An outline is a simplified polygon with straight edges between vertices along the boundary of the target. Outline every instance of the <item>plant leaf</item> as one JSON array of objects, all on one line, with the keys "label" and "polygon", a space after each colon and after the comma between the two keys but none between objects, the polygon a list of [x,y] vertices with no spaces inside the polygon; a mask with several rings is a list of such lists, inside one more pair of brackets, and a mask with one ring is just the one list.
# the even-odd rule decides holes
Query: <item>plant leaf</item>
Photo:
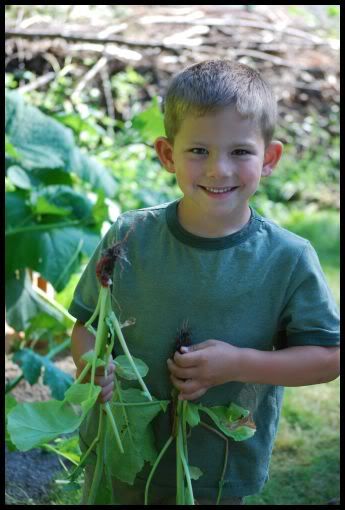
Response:
[{"label": "plant leaf", "polygon": [[199,424],[200,420],[199,410],[199,406],[196,404],[191,403],[193,402],[188,402],[187,406],[186,407],[186,420],[188,424],[192,427],[194,427]]},{"label": "plant leaf", "polygon": [[[121,355],[116,357],[115,361],[116,369],[116,374],[121,377],[127,380],[137,380],[137,376],[135,373],[133,368],[128,359],[126,355]],[[132,356],[134,362],[139,373],[141,377],[145,377],[149,370],[147,365],[140,359]]]},{"label": "plant leaf", "polygon": [[51,390],[52,397],[58,400],[63,400],[66,390],[72,385],[74,380],[72,376],[66,373],[61,370],[52,362],[45,357],[43,357],[43,363],[45,367],[43,383],[49,386]]},{"label": "plant leaf", "polygon": [[9,167],[7,171],[7,175],[10,180],[17,188],[21,188],[22,189],[27,190],[31,189],[31,182],[28,175],[27,174],[22,168],[17,165],[13,165]]},{"label": "plant leaf", "polygon": [[112,475],[122,481],[132,485],[137,474],[142,468],[145,461],[153,463],[157,455],[157,451],[155,445],[153,432],[150,426],[151,422],[162,409],[166,411],[169,401],[165,401],[164,403],[156,404],[149,402],[139,389],[130,388],[126,390],[121,390],[123,401],[127,403],[144,403],[147,405],[139,406],[124,406],[129,426],[128,428],[121,407],[110,404],[112,411],[120,433],[122,443],[126,454],[123,455],[115,444],[112,431],[108,428],[106,437],[105,458],[104,462],[108,465]]},{"label": "plant leaf", "polygon": [[13,361],[20,366],[23,372],[25,378],[31,385],[35,384],[38,380],[41,374],[41,370],[43,362],[43,357],[36,353],[31,349],[25,348],[14,353],[13,357]]},{"label": "plant leaf", "polygon": [[85,386],[84,390],[77,389],[78,394],[82,396],[84,400],[79,400],[74,405],[67,400],[65,394],[65,400],[61,401],[55,400],[51,400],[43,402],[25,403],[18,404],[8,415],[8,429],[11,440],[20,451],[27,451],[50,441],[63,434],[74,432],[80,425],[89,410],[94,404],[100,392],[100,387],[92,387],[90,392],[90,384],[79,385],[79,384],[70,387],[66,392],[75,397],[75,392],[70,390],[75,386]]},{"label": "plant leaf", "polygon": [[[90,350],[81,356],[81,359],[85,360],[88,363],[93,363],[93,361],[96,356],[96,354],[94,350]],[[105,364],[106,363],[102,360],[98,358],[97,360],[96,358],[96,368],[100,366],[104,366]]]},{"label": "plant leaf", "polygon": [[163,118],[163,116],[159,108],[157,97],[153,97],[151,106],[144,111],[136,115],[131,119],[133,127],[139,131],[142,137],[146,140],[151,140],[156,138],[160,136],[164,136],[165,132]]},{"label": "plant leaf", "polygon": [[198,480],[203,474],[203,473],[200,469],[200,468],[193,466],[189,466],[189,470],[191,479],[196,480]]},{"label": "plant leaf", "polygon": [[11,440],[10,435],[8,431],[7,425],[8,419],[8,414],[16,407],[17,403],[17,402],[13,395],[9,394],[5,394],[5,408],[6,424],[5,439],[6,445],[9,451],[16,451],[17,449],[13,442]]},{"label": "plant leaf", "polygon": [[246,410],[232,403],[228,407],[222,406],[216,406],[209,408],[199,404],[199,409],[207,414],[214,422],[218,427],[226,436],[230,437],[236,441],[240,441],[248,439],[254,435],[256,428],[249,412]]}]

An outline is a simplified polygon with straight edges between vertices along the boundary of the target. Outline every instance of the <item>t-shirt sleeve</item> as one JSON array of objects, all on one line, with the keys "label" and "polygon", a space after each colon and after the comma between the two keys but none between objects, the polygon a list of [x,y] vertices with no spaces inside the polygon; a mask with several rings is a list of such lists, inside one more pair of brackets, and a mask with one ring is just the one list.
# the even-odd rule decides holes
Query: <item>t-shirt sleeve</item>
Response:
[{"label": "t-shirt sleeve", "polygon": [[117,241],[118,237],[117,223],[114,223],[100,242],[96,248],[87,265],[75,289],[71,304],[70,305],[68,310],[70,314],[80,321],[84,323],[90,318],[96,307],[100,288],[100,283],[96,275],[96,264],[101,257],[102,251],[109,247],[112,243]]},{"label": "t-shirt sleeve", "polygon": [[308,241],[300,256],[292,273],[286,295],[285,304],[280,319],[280,329],[284,332],[286,347],[304,345],[336,346],[340,344],[339,325],[339,313],[333,296],[329,288],[315,250]]}]

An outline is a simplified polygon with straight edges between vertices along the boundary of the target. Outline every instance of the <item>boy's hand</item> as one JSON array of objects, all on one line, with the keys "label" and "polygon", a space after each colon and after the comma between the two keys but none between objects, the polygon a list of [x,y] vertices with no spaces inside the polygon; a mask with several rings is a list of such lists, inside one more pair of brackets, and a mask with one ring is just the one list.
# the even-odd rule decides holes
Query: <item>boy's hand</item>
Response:
[{"label": "boy's hand", "polygon": [[199,398],[211,387],[223,384],[227,382],[238,380],[238,373],[240,348],[234,346],[225,342],[211,339],[204,342],[187,347],[182,347],[183,355],[176,351],[173,360],[169,359],[167,361],[171,379],[174,385],[180,392],[179,399],[192,400]]},{"label": "boy's hand", "polygon": [[[107,370],[107,376],[105,376],[105,366],[97,367],[95,371],[95,384],[101,386],[101,392],[98,397],[97,402],[103,404],[111,400],[113,394],[114,386],[114,379],[115,365],[112,356],[110,356],[109,362]],[[77,367],[76,378],[78,378],[86,364],[85,360],[81,360]],[[90,382],[91,372],[91,367],[87,374],[83,379],[82,383]]]}]

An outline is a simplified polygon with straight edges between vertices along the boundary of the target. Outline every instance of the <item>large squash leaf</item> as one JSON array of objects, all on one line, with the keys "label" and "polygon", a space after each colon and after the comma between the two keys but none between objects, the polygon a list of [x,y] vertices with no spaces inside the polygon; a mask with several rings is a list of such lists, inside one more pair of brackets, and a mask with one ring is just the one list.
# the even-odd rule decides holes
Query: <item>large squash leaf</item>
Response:
[{"label": "large squash leaf", "polygon": [[[86,226],[86,221],[92,221],[91,216],[92,205],[80,194],[65,186],[52,186],[35,194],[33,210],[29,208],[23,192],[7,192],[6,197],[6,250],[5,259],[6,277],[11,278],[16,270],[28,267],[38,272],[53,285],[57,292],[61,291],[67,284],[72,274],[79,270],[82,253],[89,257],[96,247],[100,238],[98,233]],[[43,198],[49,203],[62,210],[70,209],[70,215],[66,221],[59,217],[57,220],[42,222],[35,220],[35,216],[38,198]],[[40,206],[40,215],[44,215],[44,202]],[[51,211],[48,206],[45,212],[49,215]]]},{"label": "large squash leaf", "polygon": [[[71,130],[42,112],[37,108],[26,103],[21,95],[15,91],[6,91],[6,113],[5,130],[11,144],[20,157],[22,167],[44,180],[44,175],[56,170],[67,173],[73,172],[86,182],[90,183],[93,190],[103,190],[108,197],[113,197],[116,191],[116,181],[107,169],[93,158],[88,157],[77,147]],[[11,156],[13,152],[8,155],[11,164]]]},{"label": "large squash leaf", "polygon": [[[72,386],[67,390],[63,401],[51,400],[43,402],[25,403],[18,404],[8,413],[8,431],[10,435],[10,439],[19,450],[26,451],[39,446],[52,440],[61,435],[73,432],[78,428],[84,419],[87,413],[95,403],[101,390],[99,386],[93,386],[87,383],[82,385],[76,384]],[[78,392],[78,400],[74,397]]]}]

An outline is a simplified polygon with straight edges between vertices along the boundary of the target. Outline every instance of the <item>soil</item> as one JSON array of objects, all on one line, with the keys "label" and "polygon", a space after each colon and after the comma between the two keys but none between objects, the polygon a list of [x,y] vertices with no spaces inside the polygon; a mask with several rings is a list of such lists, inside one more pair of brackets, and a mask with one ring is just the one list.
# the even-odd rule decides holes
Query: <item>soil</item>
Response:
[{"label": "soil", "polygon": [[[5,447],[5,505],[11,505],[30,504],[34,505],[41,504],[49,504],[49,493],[55,488],[54,479],[59,478],[59,473],[64,470],[57,455],[38,448],[26,452],[14,451],[9,451]],[[23,380],[12,390],[12,394],[18,402],[23,402],[42,401],[49,400],[51,396],[49,388],[40,382],[30,385],[27,381]],[[56,365],[62,370],[75,377],[75,367],[71,355],[66,355],[56,359]],[[6,383],[21,374],[21,370],[16,364],[11,361],[11,355],[6,355],[5,368]],[[71,463],[64,459],[64,463],[67,468],[71,468]]]}]

